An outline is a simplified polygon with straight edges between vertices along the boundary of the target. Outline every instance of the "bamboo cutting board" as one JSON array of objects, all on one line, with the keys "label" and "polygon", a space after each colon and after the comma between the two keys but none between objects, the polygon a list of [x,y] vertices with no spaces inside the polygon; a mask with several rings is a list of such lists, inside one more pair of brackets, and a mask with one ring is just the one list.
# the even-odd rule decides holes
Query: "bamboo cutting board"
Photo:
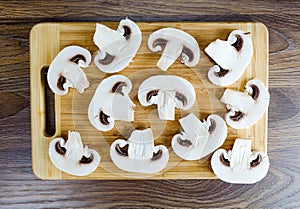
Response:
[{"label": "bamboo cutting board", "polygon": [[[89,122],[87,114],[88,106],[96,88],[103,78],[111,76],[98,70],[92,62],[89,68],[84,69],[90,82],[90,87],[81,95],[75,90],[71,89],[66,96],[54,96],[54,115],[49,115],[48,110],[51,103],[45,99],[46,93],[46,86],[43,69],[48,66],[61,49],[70,45],[78,45],[88,49],[93,55],[98,50],[92,40],[95,29],[95,23],[42,23],[33,27],[30,36],[31,100],[32,157],[32,164],[35,175],[42,179],[209,179],[216,178],[210,167],[210,157],[197,161],[185,161],[176,156],[170,147],[171,137],[180,131],[178,120],[192,112],[202,120],[212,113],[223,116],[226,111],[225,105],[219,101],[225,88],[211,84],[207,78],[207,70],[214,65],[204,52],[204,48],[212,41],[218,38],[225,40],[232,30],[239,29],[251,33],[254,48],[254,52],[252,60],[241,78],[228,88],[244,91],[244,85],[249,79],[258,78],[267,86],[268,82],[268,31],[262,23],[209,23],[187,22],[183,23],[171,22],[159,22],[147,23],[138,23],[143,35],[143,40],[140,48],[134,60],[129,66],[119,73],[128,77],[134,83],[130,96],[136,105],[134,122],[122,122],[118,121],[113,129],[107,132],[97,131]],[[166,145],[170,153],[170,157],[167,167],[159,173],[153,175],[147,174],[139,174],[122,171],[113,164],[109,155],[110,143],[119,138],[127,139],[134,129],[142,129],[152,127],[155,140],[155,145],[162,144]],[[137,96],[138,86],[151,75],[164,75],[168,74],[183,77],[192,83],[196,92],[196,103],[189,111],[176,110],[176,121],[162,121],[158,119],[156,106],[142,107],[138,101]],[[154,54],[147,49],[147,41],[150,34],[154,31],[164,27],[172,27],[184,30],[192,35],[198,41],[201,51],[200,61],[195,67],[187,68],[177,60],[165,73],[155,66],[161,54]],[[84,144],[99,152],[101,159],[99,167],[90,175],[83,177],[73,176],[60,171],[51,162],[48,155],[49,142],[54,138],[60,136],[66,137],[68,130],[75,130],[80,132]],[[267,152],[267,112],[256,124],[247,129],[237,130],[228,127],[228,136],[222,147],[230,150],[236,138],[252,138],[252,149]],[[48,130],[47,118],[55,118],[55,131],[53,135]],[[118,23],[114,22],[105,22],[104,24],[116,30]]]}]

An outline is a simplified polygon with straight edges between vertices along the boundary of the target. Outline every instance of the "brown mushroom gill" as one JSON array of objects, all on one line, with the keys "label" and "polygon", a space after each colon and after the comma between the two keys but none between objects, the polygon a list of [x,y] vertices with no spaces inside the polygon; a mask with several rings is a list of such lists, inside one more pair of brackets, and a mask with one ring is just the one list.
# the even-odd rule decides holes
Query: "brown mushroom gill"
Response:
[{"label": "brown mushroom gill", "polygon": [[184,45],[181,55],[183,58],[183,54],[187,56],[188,56],[189,60],[187,61],[192,62],[194,59],[194,54],[191,49],[190,49],[185,46]]},{"label": "brown mushroom gill", "polygon": [[124,32],[123,36],[124,36],[126,40],[129,40],[130,39],[131,31],[130,27],[126,26],[123,26]]},{"label": "brown mushroom gill", "polygon": [[157,96],[159,91],[158,88],[157,90],[153,90],[148,92],[146,96],[146,101],[149,102],[151,100],[152,96]]},{"label": "brown mushroom gill", "polygon": [[66,78],[64,76],[60,75],[57,81],[57,86],[59,90],[64,91],[65,90],[63,86],[64,84],[65,82],[66,84]]},{"label": "brown mushroom gill", "polygon": [[115,149],[117,153],[121,156],[126,157],[128,157],[128,149],[129,145],[128,144],[123,147],[119,147],[121,146],[118,144],[116,144]]},{"label": "brown mushroom gill", "polygon": [[252,91],[251,97],[255,100],[257,100],[259,96],[260,92],[259,88],[257,88],[259,87],[255,85],[251,85]]},{"label": "brown mushroom gill", "polygon": [[262,156],[259,154],[258,154],[256,159],[255,159],[250,163],[250,167],[253,168],[259,165],[262,160]]},{"label": "brown mushroom gill", "polygon": [[163,153],[162,150],[157,151],[159,152],[153,153],[153,158],[152,156],[151,161],[153,161],[157,160],[161,158]]},{"label": "brown mushroom gill", "polygon": [[60,154],[61,155],[65,155],[66,151],[66,149],[65,148],[60,146],[60,142],[56,142],[55,147],[56,152]]},{"label": "brown mushroom gill", "polygon": [[240,111],[236,111],[234,116],[230,116],[230,119],[236,122],[242,119],[244,115],[244,113]]},{"label": "brown mushroom gill", "polygon": [[235,35],[237,39],[238,40],[234,41],[236,42],[231,45],[236,48],[237,51],[240,51],[243,46],[243,38],[239,35],[237,34]]},{"label": "brown mushroom gill", "polygon": [[176,98],[180,101],[181,101],[183,105],[184,107],[187,103],[187,99],[185,95],[179,92],[176,92],[175,97]]},{"label": "brown mushroom gill", "polygon": [[76,55],[70,59],[70,61],[75,63],[78,64],[81,59],[83,61],[86,62],[86,59],[83,55],[79,54],[77,55]]},{"label": "brown mushroom gill", "polygon": [[210,119],[211,124],[208,130],[208,131],[211,135],[214,131],[216,127],[216,121],[212,119]]},{"label": "brown mushroom gill", "polygon": [[98,62],[103,65],[108,65],[112,63],[114,61],[115,57],[116,56],[111,55],[108,53],[106,53],[105,57],[102,59],[98,59]]},{"label": "brown mushroom gill", "polygon": [[186,139],[184,140],[179,137],[177,139],[178,144],[182,145],[180,146],[188,147],[192,145],[192,142],[190,140]]},{"label": "brown mushroom gill", "polygon": [[122,88],[127,86],[128,85],[124,82],[120,81],[116,83],[115,84],[112,88],[112,92],[114,93],[118,93],[124,96],[124,93],[122,92]]},{"label": "brown mushroom gill", "polygon": [[218,72],[214,72],[214,74],[218,77],[223,77],[230,72],[228,71],[230,70],[224,69],[219,65],[218,65],[220,69],[220,71]]},{"label": "brown mushroom gill", "polygon": [[93,154],[91,154],[90,157],[86,158],[88,157],[83,156],[79,162],[79,163],[84,164],[88,164],[92,162],[94,158]]},{"label": "brown mushroom gill", "polygon": [[224,157],[224,156],[223,152],[220,156],[220,162],[224,165],[228,167],[230,167],[230,161]]},{"label": "brown mushroom gill", "polygon": [[109,121],[108,120],[109,116],[107,115],[102,111],[100,111],[99,115],[99,119],[101,123],[105,125],[109,125]]},{"label": "brown mushroom gill", "polygon": [[163,51],[168,41],[164,39],[161,38],[159,39],[154,40],[153,44],[152,42],[152,47],[155,48],[155,47],[160,46],[162,50]]}]

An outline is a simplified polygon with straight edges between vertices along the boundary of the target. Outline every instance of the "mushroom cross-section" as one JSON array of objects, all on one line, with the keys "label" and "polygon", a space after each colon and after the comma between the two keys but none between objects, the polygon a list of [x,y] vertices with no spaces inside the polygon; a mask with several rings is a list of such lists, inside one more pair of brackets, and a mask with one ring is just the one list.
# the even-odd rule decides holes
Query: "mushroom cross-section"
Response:
[{"label": "mushroom cross-section", "polygon": [[213,59],[216,64],[209,70],[208,75],[209,80],[213,83],[217,85],[223,86],[227,86],[232,84],[240,78],[243,73],[250,62],[253,54],[253,47],[251,38],[250,33],[245,32],[240,30],[233,30],[229,35],[227,41],[225,41],[218,39],[210,44],[205,48],[205,52]]},{"label": "mushroom cross-section", "polygon": [[158,76],[153,76],[143,81],[139,88],[138,93],[138,98],[142,106],[149,106],[155,103],[157,106],[159,118],[163,120],[175,120],[175,107],[186,110],[192,107],[195,101],[195,91],[191,83],[184,79],[180,77],[171,75],[156,75]]},{"label": "mushroom cross-section", "polygon": [[187,33],[181,30],[173,28],[163,28],[156,31],[151,34],[148,40],[148,48],[153,52],[157,52],[162,51],[161,57],[157,63],[157,65],[161,70],[166,71],[176,60],[178,58],[187,66],[191,67],[196,65],[199,61],[200,57],[200,49],[198,44],[194,37]]},{"label": "mushroom cross-section", "polygon": [[89,51],[81,47],[77,46],[68,46],[59,52],[50,65],[48,70],[47,77],[48,84],[52,91],[56,94],[60,95],[64,95],[68,93],[68,87],[75,88],[79,93],[83,93],[86,88],[88,88],[89,84],[88,80],[86,75],[80,67],[87,68],[91,60],[91,55]]},{"label": "mushroom cross-section", "polygon": [[97,88],[88,108],[88,117],[90,122],[97,130],[104,131],[108,131],[114,127],[115,120],[130,121],[134,121],[134,108],[135,106],[129,96],[132,86],[131,81],[126,77],[122,75],[114,75],[107,78],[102,80],[102,81]]},{"label": "mushroom cross-section", "polygon": [[49,147],[49,155],[50,159],[55,166],[62,171],[73,175],[80,176],[84,176],[89,174],[93,172],[97,168],[99,164],[101,159],[98,153],[94,149],[90,149],[86,146],[83,146],[81,138],[79,132],[73,131],[68,131],[68,139],[67,141],[60,137],[54,139],[50,142]]},{"label": "mushroom cross-section", "polygon": [[241,92],[228,89],[226,89],[221,99],[221,102],[225,103],[227,107],[230,111],[225,115],[225,119],[228,125],[236,129],[240,129],[247,128],[251,126],[257,122],[263,115],[267,110],[269,103],[270,97],[267,89],[261,81],[257,79],[252,79],[247,82],[245,88],[245,92]]},{"label": "mushroom cross-section", "polygon": [[161,145],[154,146],[154,140],[151,128],[143,130],[134,130],[130,137],[127,141],[123,139],[118,139],[113,142],[110,148],[110,155],[112,160],[117,167],[124,171],[142,173],[153,174],[158,172],[165,168],[167,164],[169,158],[169,154],[168,150],[165,146]]},{"label": "mushroom cross-section", "polygon": [[213,114],[209,115],[206,121],[201,122],[195,115],[191,113],[187,116],[179,120],[180,123],[183,129],[183,131],[179,134],[174,135],[172,141],[172,147],[175,153],[180,157],[186,160],[197,160],[202,158],[213,152],[223,144],[227,136],[227,127],[225,122],[220,116]]},{"label": "mushroom cross-section", "polygon": [[236,139],[233,146],[233,149],[228,151],[221,149],[217,150],[213,155],[211,161],[211,166],[213,171],[218,178],[224,181],[229,183],[246,184],[251,184],[255,183],[259,181],[265,177],[268,171],[269,167],[269,161],[268,156],[264,152],[260,152],[256,151],[251,153],[251,140],[243,139]]},{"label": "mushroom cross-section", "polygon": [[93,39],[94,43],[98,46],[99,50],[95,57],[94,61],[96,66],[102,71],[108,73],[113,73],[118,72],[124,69],[131,62],[138,50],[142,41],[142,37],[141,32],[137,24],[127,18],[120,21],[118,28],[115,30],[111,29],[104,25],[100,24],[96,24],[96,30]]}]

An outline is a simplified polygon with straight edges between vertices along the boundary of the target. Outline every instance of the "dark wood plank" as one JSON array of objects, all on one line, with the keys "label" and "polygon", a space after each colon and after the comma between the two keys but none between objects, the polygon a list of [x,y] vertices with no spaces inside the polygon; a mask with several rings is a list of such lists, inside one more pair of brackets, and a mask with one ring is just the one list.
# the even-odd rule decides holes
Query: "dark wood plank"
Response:
[{"label": "dark wood plank", "polygon": [[[238,1],[225,1],[221,2],[213,1],[176,1],[158,1],[151,4],[147,1],[74,1],[68,3],[61,1],[0,1],[0,132],[1,136],[0,151],[0,208],[80,207],[123,207],[127,208],[154,207],[187,207],[220,208],[299,208],[300,174],[299,144],[300,128],[300,62],[299,1]],[[271,166],[267,177],[257,184],[251,185],[234,185],[214,180],[135,181],[41,181],[34,176],[31,167],[31,157],[29,67],[29,33],[32,26],[36,23],[46,21],[117,21],[126,15],[137,21],[261,21],[268,27],[270,36],[270,87],[271,101],[269,111],[269,127],[268,150]]]}]

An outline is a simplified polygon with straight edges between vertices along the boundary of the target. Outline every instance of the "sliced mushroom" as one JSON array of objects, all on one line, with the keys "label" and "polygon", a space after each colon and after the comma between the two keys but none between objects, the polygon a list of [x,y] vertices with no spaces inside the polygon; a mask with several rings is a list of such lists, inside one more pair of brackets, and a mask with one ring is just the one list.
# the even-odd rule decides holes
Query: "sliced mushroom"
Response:
[{"label": "sliced mushroom", "polygon": [[119,25],[117,30],[111,29],[104,25],[100,24],[96,24],[96,30],[93,39],[95,44],[98,46],[99,50],[95,57],[94,61],[96,66],[102,71],[108,73],[113,73],[118,72],[124,69],[131,62],[138,50],[142,41],[142,37],[141,32],[137,24],[127,18],[120,21]]},{"label": "sliced mushroom", "polygon": [[227,151],[223,149],[217,150],[213,155],[211,161],[211,166],[213,171],[217,177],[224,181],[229,183],[246,184],[251,184],[255,183],[259,181],[265,177],[268,171],[269,167],[269,160],[267,155],[263,152],[251,152],[251,140],[243,139],[236,139],[232,150]]},{"label": "sliced mushroom", "polygon": [[195,91],[191,83],[184,79],[180,77],[171,75],[156,75],[158,76],[153,76],[145,80],[140,86],[138,92],[138,98],[140,102],[143,106],[149,106],[155,103],[157,106],[159,118],[163,120],[175,120],[175,107],[185,110],[191,108],[195,101]]},{"label": "sliced mushroom", "polygon": [[199,62],[200,56],[200,49],[198,44],[194,37],[187,33],[181,30],[173,28],[163,28],[156,31],[151,34],[148,40],[148,47],[152,52],[156,52],[163,51],[161,57],[157,63],[157,67],[158,67],[165,72],[176,60],[178,57],[182,63],[189,67],[194,66]]},{"label": "sliced mushroom", "polygon": [[80,67],[87,68],[91,60],[91,55],[89,51],[81,47],[77,46],[68,46],[59,52],[50,65],[47,76],[48,85],[54,93],[60,95],[64,95],[68,93],[68,87],[75,88],[79,93],[83,93],[86,88],[88,88],[89,84],[88,80],[86,75]]},{"label": "sliced mushroom", "polygon": [[250,62],[253,54],[253,47],[251,38],[250,34],[240,30],[233,30],[229,35],[227,41],[225,41],[218,39],[210,44],[205,48],[205,52],[213,59],[216,64],[209,70],[208,75],[209,80],[214,84],[222,86],[227,86],[232,84],[240,78],[243,73]]},{"label": "sliced mushroom", "polygon": [[130,121],[134,120],[134,108],[135,106],[129,96],[132,86],[131,81],[126,77],[122,75],[113,75],[103,80],[99,85],[90,103],[88,111],[88,115],[90,123],[98,130],[102,131],[106,131],[111,130],[114,126],[115,120]]},{"label": "sliced mushroom", "polygon": [[64,172],[77,176],[84,176],[89,174],[93,172],[97,168],[99,164],[101,159],[98,153],[94,150],[90,149],[86,146],[83,146],[81,138],[79,132],[73,131],[68,131],[68,139],[67,141],[60,137],[54,139],[50,142],[49,147],[49,156],[51,161],[56,167]]},{"label": "sliced mushroom", "polygon": [[227,127],[225,122],[220,116],[213,114],[209,115],[206,121],[201,122],[195,115],[191,113],[187,116],[179,120],[180,123],[183,129],[183,131],[179,134],[174,135],[172,141],[172,147],[175,153],[180,157],[186,160],[197,160],[202,158],[213,152],[223,144],[227,136]]},{"label": "sliced mushroom", "polygon": [[156,173],[162,170],[167,164],[169,157],[169,153],[167,148],[162,145],[154,146],[154,141],[153,134],[151,128],[143,130],[134,130],[130,137],[127,141],[123,139],[118,139],[113,142],[110,148],[110,155],[112,160],[116,166],[122,170],[130,172],[144,173],[151,174]]},{"label": "sliced mushroom", "polygon": [[257,79],[253,79],[248,81],[245,87],[245,92],[241,92],[228,89],[226,89],[221,99],[221,102],[225,103],[230,111],[225,115],[225,119],[229,126],[236,129],[241,129],[250,127],[258,121],[268,109],[270,97],[267,89],[261,81]]}]

